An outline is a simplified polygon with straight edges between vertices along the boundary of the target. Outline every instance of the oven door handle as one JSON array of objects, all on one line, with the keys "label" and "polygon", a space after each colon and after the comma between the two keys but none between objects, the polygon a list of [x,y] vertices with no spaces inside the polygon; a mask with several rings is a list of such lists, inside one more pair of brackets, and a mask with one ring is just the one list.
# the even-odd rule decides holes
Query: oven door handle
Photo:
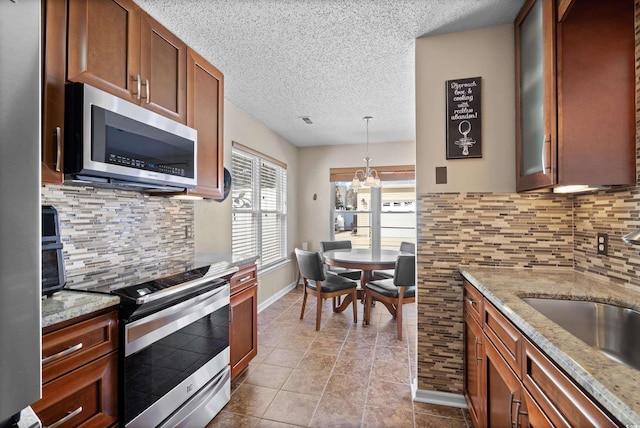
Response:
[{"label": "oven door handle", "polygon": [[215,279],[217,279],[227,275],[231,275],[240,269],[237,267],[233,267],[229,269],[217,272],[212,276],[206,276],[202,278],[170,287],[165,289],[136,299],[136,304],[143,304],[160,299],[161,299],[179,292],[183,292],[187,290],[194,289]]},{"label": "oven door handle", "polygon": [[124,346],[125,356],[128,356],[193,322],[229,304],[230,300],[230,286],[227,284],[167,308],[125,325],[125,341]]},{"label": "oven door handle", "polygon": [[[226,386],[230,379],[230,368],[227,366],[223,371],[206,385],[194,396],[177,412],[172,416],[163,422],[158,428],[165,428],[183,426],[188,426],[186,424],[194,413],[199,410],[202,406],[209,405],[214,397],[219,394],[222,389]],[[229,397],[220,400],[221,407],[225,405]]]}]

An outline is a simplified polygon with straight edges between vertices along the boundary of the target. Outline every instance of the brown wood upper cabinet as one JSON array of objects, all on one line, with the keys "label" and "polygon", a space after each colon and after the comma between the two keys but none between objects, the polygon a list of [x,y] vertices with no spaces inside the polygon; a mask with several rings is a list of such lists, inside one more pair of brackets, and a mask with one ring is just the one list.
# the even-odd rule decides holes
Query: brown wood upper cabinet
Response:
[{"label": "brown wood upper cabinet", "polygon": [[42,2],[43,29],[42,34],[43,57],[42,102],[42,133],[41,156],[41,179],[43,183],[49,183],[58,184],[63,182],[64,160],[63,152],[64,130],[64,103],[66,76],[66,29],[67,5],[66,1],[52,0],[47,0]]},{"label": "brown wood upper cabinet", "polygon": [[516,47],[517,191],[523,191],[569,185],[586,185],[593,186],[635,184],[635,81],[634,60],[635,42],[633,2],[625,1],[604,2],[597,0],[527,0],[515,22]]},{"label": "brown wood upper cabinet", "polygon": [[210,198],[221,198],[223,194],[223,179],[224,175],[223,162],[223,115],[224,99],[223,95],[224,79],[222,73],[189,47],[187,51],[187,125],[198,131],[197,187],[188,190],[188,194]]},{"label": "brown wood upper cabinet", "polygon": [[186,45],[130,0],[69,0],[68,27],[67,80],[86,83],[182,123],[186,123]]},{"label": "brown wood upper cabinet", "polygon": [[555,166],[555,155],[557,144],[556,128],[555,53],[555,10],[552,0],[528,0],[515,20],[516,35],[516,116],[517,144],[516,148],[517,160],[517,191],[547,187],[554,184]]}]

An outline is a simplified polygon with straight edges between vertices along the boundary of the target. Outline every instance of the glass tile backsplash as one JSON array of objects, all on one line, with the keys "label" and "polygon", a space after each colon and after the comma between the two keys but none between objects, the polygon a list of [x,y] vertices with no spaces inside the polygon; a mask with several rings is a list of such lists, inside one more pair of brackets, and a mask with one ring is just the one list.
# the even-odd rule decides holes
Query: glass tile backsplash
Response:
[{"label": "glass tile backsplash", "polygon": [[194,215],[194,202],[115,189],[77,186],[47,185],[41,189],[42,203],[52,205],[58,210],[64,251],[65,268],[69,276],[104,270],[114,266],[133,266],[169,257],[192,256],[194,252],[194,234],[185,234],[186,225],[193,231]]}]

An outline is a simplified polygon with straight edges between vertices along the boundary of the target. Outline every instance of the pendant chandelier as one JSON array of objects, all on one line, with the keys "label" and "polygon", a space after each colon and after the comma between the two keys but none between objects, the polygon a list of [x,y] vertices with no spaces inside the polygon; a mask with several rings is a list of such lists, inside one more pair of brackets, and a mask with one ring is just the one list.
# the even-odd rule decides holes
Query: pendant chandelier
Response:
[{"label": "pendant chandelier", "polygon": [[351,183],[351,187],[355,189],[359,188],[363,186],[372,187],[378,187],[381,185],[381,181],[376,170],[370,168],[369,164],[371,159],[369,155],[369,121],[373,118],[370,116],[366,116],[363,118],[366,122],[367,135],[366,144],[366,156],[364,159],[366,163],[366,167],[365,171],[358,169],[355,173]]}]

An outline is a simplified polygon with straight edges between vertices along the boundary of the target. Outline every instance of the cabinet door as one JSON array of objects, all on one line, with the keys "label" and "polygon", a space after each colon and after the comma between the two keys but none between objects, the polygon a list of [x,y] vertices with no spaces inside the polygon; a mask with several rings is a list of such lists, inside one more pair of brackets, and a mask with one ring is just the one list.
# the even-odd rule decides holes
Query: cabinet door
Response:
[{"label": "cabinet door", "polygon": [[31,406],[45,426],[51,426],[57,422],[59,428],[72,427],[108,427],[117,422],[118,409],[117,388],[117,351],[83,366],[55,380],[45,384],[42,391],[43,398]]},{"label": "cabinet door", "polygon": [[484,361],[483,336],[482,331],[476,320],[471,317],[469,313],[465,313],[464,348],[465,361],[464,370],[464,378],[465,396],[473,423],[476,428],[485,427],[483,404],[483,398],[485,395],[482,374],[484,370]]},{"label": "cabinet door", "polygon": [[140,70],[140,10],[131,0],[69,0],[68,23],[68,64],[67,77],[69,81],[83,82],[130,101],[137,102]]},{"label": "cabinet door", "polygon": [[559,10],[558,37],[558,184],[636,184],[636,143],[634,52],[635,48],[634,27],[634,2],[626,1],[574,0],[569,7]]},{"label": "cabinet door", "polygon": [[257,354],[257,285],[253,285],[238,293],[231,296],[230,344],[231,372],[231,379],[233,379],[245,369],[249,363]]},{"label": "cabinet door", "polygon": [[223,102],[223,74],[193,50],[188,49],[187,64],[187,125],[198,130],[198,142],[197,187],[188,191],[189,194],[211,198],[221,198],[223,194]]},{"label": "cabinet door", "polygon": [[65,72],[67,15],[67,5],[66,1],[48,0],[42,3],[43,11],[43,62],[42,103],[43,115],[42,119],[41,168],[41,179],[43,183],[59,184],[63,182],[63,169],[64,107],[64,101],[66,76]]},{"label": "cabinet door", "polygon": [[520,424],[527,426],[526,413],[525,404],[522,399],[522,389],[520,381],[513,372],[488,339],[485,343],[486,387],[487,394],[486,411],[486,426],[491,427],[508,427],[517,426],[518,419]]},{"label": "cabinet door", "polygon": [[144,107],[182,123],[186,123],[186,45],[179,39],[146,13],[141,12],[140,27],[140,69],[142,88],[141,103]]},{"label": "cabinet door", "polygon": [[517,158],[517,191],[537,189],[550,186],[556,183],[556,151],[557,143],[556,120],[555,19],[556,9],[554,0],[528,0],[515,21],[516,35],[516,94],[517,144],[516,148]]}]

